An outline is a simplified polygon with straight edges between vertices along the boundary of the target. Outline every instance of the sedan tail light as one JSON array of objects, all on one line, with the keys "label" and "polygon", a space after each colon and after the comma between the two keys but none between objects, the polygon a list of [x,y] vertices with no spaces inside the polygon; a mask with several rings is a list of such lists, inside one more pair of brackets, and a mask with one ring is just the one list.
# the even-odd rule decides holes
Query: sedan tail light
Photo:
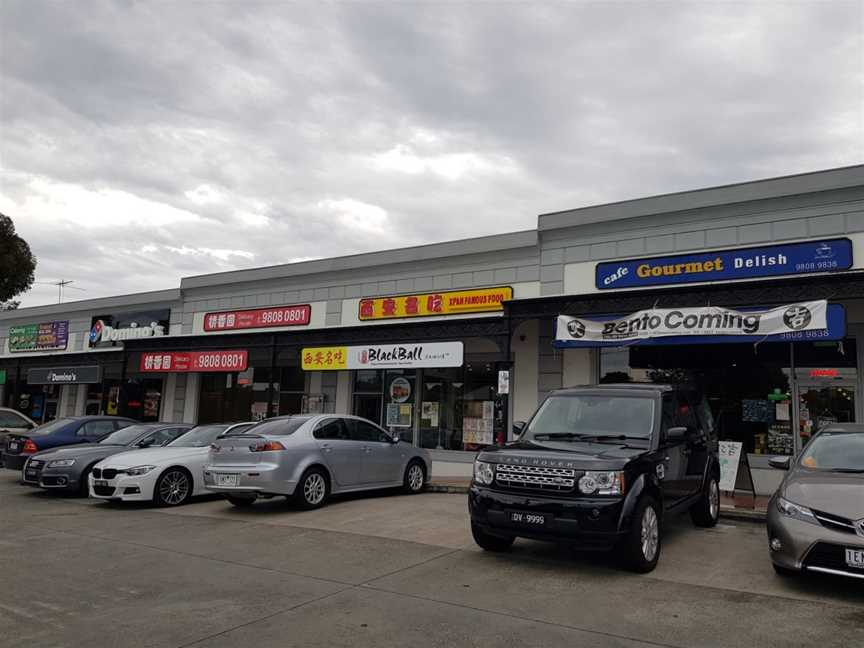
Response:
[{"label": "sedan tail light", "polygon": [[253,444],[249,445],[250,452],[256,452],[279,451],[285,450],[284,445],[279,442],[275,441],[268,441],[264,442],[260,442]]},{"label": "sedan tail light", "polygon": [[38,452],[38,449],[36,445],[32,440],[28,439],[24,444],[21,453],[24,454],[32,454]]}]

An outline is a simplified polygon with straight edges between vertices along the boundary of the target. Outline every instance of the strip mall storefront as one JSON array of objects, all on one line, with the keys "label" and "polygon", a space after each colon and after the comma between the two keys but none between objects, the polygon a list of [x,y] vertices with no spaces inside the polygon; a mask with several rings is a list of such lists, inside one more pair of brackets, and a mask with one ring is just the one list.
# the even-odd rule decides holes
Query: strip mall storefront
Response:
[{"label": "strip mall storefront", "polygon": [[128,341],[129,363],[142,374],[186,384],[186,398],[196,398],[195,417],[198,422],[257,420],[284,414],[343,412],[368,418],[429,449],[471,451],[505,437],[509,412],[508,322],[501,316],[504,302],[512,298],[512,288],[505,287],[362,298],[357,303],[359,327],[310,328],[314,313],[308,303],[265,308],[201,313],[197,318],[199,335]]},{"label": "strip mall storefront", "polygon": [[[512,318],[547,317],[554,323],[554,345],[562,354],[579,350],[593,354],[595,379],[602,383],[640,381],[692,385],[707,394],[720,439],[741,443],[753,476],[756,493],[771,493],[782,475],[767,466],[768,455],[797,453],[815,431],[828,422],[861,422],[862,418],[862,360],[864,340],[864,273],[843,271],[852,266],[852,249],[847,238],[782,246],[732,249],[669,257],[657,257],[596,264],[596,291],[592,294],[515,302],[508,307]],[[687,286],[708,279],[725,279],[729,282]],[[745,281],[770,276],[768,281]]]}]

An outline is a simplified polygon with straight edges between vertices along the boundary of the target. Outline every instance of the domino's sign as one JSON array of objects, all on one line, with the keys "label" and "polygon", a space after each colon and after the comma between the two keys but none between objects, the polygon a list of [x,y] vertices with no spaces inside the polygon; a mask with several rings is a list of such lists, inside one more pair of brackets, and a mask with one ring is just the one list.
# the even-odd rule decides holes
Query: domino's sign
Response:
[{"label": "domino's sign", "polygon": [[602,290],[703,282],[737,280],[776,276],[834,272],[851,268],[853,260],[852,244],[848,237],[782,245],[714,251],[600,263],[596,267],[595,282],[597,289]]}]

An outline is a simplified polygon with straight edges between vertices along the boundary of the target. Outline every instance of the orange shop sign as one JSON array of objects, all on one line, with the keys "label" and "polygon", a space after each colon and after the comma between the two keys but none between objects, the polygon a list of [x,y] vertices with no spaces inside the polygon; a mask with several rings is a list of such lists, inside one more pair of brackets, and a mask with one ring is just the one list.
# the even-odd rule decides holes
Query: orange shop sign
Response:
[{"label": "orange shop sign", "polygon": [[361,299],[359,303],[359,320],[364,321],[400,318],[442,316],[473,313],[498,312],[503,311],[503,302],[513,298],[513,289],[509,286],[452,291],[447,291]]}]

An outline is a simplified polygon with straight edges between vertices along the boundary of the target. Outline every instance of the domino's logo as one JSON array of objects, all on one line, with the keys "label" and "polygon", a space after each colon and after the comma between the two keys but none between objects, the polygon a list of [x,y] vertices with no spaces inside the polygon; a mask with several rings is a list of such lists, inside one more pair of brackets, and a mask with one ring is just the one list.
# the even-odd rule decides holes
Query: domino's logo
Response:
[{"label": "domino's logo", "polygon": [[101,320],[97,320],[94,324],[90,331],[89,336],[90,345],[95,344],[101,340],[104,327],[104,322]]}]

